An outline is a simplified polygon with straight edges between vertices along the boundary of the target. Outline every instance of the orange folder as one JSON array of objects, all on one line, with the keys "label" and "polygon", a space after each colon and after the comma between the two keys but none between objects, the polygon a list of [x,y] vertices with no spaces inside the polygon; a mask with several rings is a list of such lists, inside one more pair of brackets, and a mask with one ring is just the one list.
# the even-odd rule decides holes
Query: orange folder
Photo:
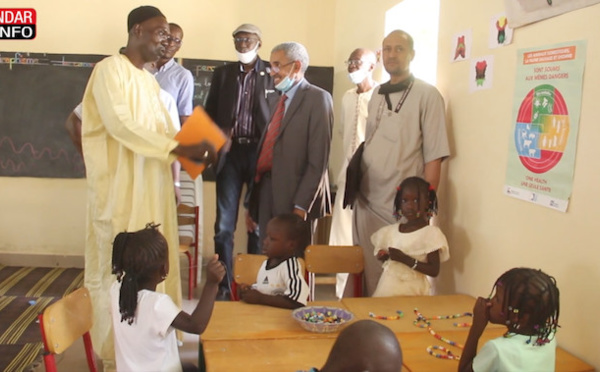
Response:
[{"label": "orange folder", "polygon": [[[191,115],[182,126],[182,129],[176,134],[175,138],[181,145],[189,145],[196,144],[205,140],[213,144],[217,152],[226,143],[227,137],[223,132],[212,120],[201,106],[196,106]],[[205,170],[205,165],[183,157],[178,157],[178,160],[193,180]]]}]

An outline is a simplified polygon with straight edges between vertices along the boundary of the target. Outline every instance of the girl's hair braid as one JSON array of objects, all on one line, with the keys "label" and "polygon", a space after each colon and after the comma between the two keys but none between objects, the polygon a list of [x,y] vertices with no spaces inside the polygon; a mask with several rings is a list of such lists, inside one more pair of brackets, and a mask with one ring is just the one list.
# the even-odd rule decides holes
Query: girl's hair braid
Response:
[{"label": "girl's hair braid", "polygon": [[[504,290],[503,306],[509,322],[509,332],[517,333],[520,326],[520,321],[526,313],[528,320],[524,327],[533,331],[533,335],[537,337],[535,345],[544,345],[552,339],[558,328],[559,308],[559,291],[556,285],[556,280],[542,271],[528,268],[514,268],[501,275],[494,287],[502,286]],[[517,322],[510,320],[516,316]]]},{"label": "girl's hair braid", "polygon": [[140,286],[152,277],[164,264],[168,257],[168,247],[165,238],[158,230],[158,225],[149,222],[144,229],[131,233],[126,232],[120,233],[116,236],[113,245],[112,272],[117,275],[117,279],[121,282],[119,305],[121,320],[133,324],[137,307],[137,296]]}]

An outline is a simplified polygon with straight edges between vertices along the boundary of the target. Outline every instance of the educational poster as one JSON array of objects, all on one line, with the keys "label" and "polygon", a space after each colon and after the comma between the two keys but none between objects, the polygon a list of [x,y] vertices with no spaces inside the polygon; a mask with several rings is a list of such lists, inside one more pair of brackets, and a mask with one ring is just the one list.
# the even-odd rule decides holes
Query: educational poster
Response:
[{"label": "educational poster", "polygon": [[513,35],[513,29],[508,25],[508,21],[507,17],[505,13],[501,13],[496,15],[491,18],[489,26],[489,48],[492,49],[511,44]]},{"label": "educational poster", "polygon": [[482,90],[491,89],[493,85],[494,57],[492,54],[487,56],[475,57],[471,59],[471,65],[469,75],[469,87],[471,93],[477,91]]},{"label": "educational poster", "polygon": [[514,197],[561,211],[566,212],[571,193],[582,92],[582,79],[585,65],[586,51],[586,41],[582,40],[535,48],[523,49],[518,51],[512,130],[510,134],[505,194]]},{"label": "educational poster", "polygon": [[595,4],[600,3],[600,0],[504,0],[507,15],[510,27],[515,28],[578,9]]},{"label": "educational poster", "polygon": [[468,29],[457,33],[453,36],[451,44],[453,46],[451,50],[450,63],[457,62],[469,59],[470,57],[472,42],[472,29]]}]

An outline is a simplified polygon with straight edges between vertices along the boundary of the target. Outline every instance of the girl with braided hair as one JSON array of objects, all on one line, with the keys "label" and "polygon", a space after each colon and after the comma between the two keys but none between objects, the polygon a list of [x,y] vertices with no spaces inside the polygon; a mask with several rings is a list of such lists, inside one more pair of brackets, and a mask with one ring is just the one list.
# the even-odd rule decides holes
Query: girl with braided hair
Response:
[{"label": "girl with braided hair", "polygon": [[[539,270],[527,268],[513,268],[502,275],[496,282],[488,299],[478,297],[473,312],[473,321],[459,365],[459,371],[554,371],[556,346],[555,335],[558,326],[559,310],[559,292],[554,278]],[[508,329],[504,336],[488,341],[477,354],[477,343],[488,323],[505,325]]]},{"label": "girl with braided hair", "polygon": [[439,273],[440,263],[449,259],[449,250],[446,238],[442,231],[436,226],[429,225],[429,220],[432,215],[437,212],[437,199],[435,191],[428,182],[419,177],[409,177],[402,181],[398,188],[394,203],[394,212],[399,222],[382,228],[372,235],[371,240],[374,246],[374,254],[383,264],[383,271],[373,297],[378,297],[408,295],[430,295],[430,284],[426,276],[436,277]]},{"label": "girl with braided hair", "polygon": [[194,334],[201,334],[206,327],[211,316],[219,283],[226,272],[216,255],[208,261],[206,282],[196,309],[190,315],[181,310],[168,295],[156,291],[157,285],[166,279],[169,272],[168,245],[166,239],[158,230],[158,225],[149,222],[146,228],[135,232],[122,232],[115,237],[113,245],[112,271],[117,277],[110,290],[112,322],[114,330],[116,364],[117,370],[130,371],[182,371],[183,367],[180,361],[175,329]]}]

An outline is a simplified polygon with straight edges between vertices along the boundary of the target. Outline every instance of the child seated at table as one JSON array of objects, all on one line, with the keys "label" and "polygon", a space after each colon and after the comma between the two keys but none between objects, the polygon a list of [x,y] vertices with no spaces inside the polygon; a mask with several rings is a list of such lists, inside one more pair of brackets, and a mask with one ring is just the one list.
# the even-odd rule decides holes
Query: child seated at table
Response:
[{"label": "child seated at table", "polygon": [[426,276],[436,277],[439,273],[440,263],[449,259],[449,250],[446,238],[442,231],[436,226],[429,225],[429,220],[432,215],[437,212],[437,199],[435,191],[428,182],[419,177],[409,177],[402,181],[398,188],[394,203],[394,210],[400,222],[382,228],[373,234],[371,240],[374,246],[374,253],[379,260],[383,261],[383,271],[373,296],[378,297],[409,295],[430,295],[430,284]]},{"label": "child seated at table", "polygon": [[389,372],[399,372],[402,368],[402,351],[395,335],[390,329],[381,324],[371,320],[360,320],[349,325],[341,331],[332,348],[325,364],[321,369],[312,368],[309,372],[362,372],[366,371]]},{"label": "child seated at table", "polygon": [[266,237],[263,242],[263,253],[267,255],[268,259],[264,261],[259,270],[256,283],[251,286],[240,286],[240,299],[251,304],[260,304],[283,308],[295,309],[306,305],[309,293],[308,286],[306,282],[297,257],[301,257],[310,240],[310,225],[297,215],[291,213],[277,216],[269,221],[266,228]]},{"label": "child seated at table", "polygon": [[156,292],[157,285],[166,279],[169,272],[168,246],[165,238],[158,230],[158,226],[151,223],[144,229],[134,232],[122,232],[117,235],[113,244],[112,273],[117,275],[117,279],[110,289],[112,324],[114,330],[115,352],[117,370],[130,371],[182,371],[182,365],[180,361],[175,329],[194,334],[201,334],[205,329],[211,316],[219,282],[224,278],[225,269],[218,259],[218,255],[214,255],[207,263],[206,281],[200,300],[192,314],[188,314],[180,309],[167,294]]},{"label": "child seated at table", "polygon": [[[491,292],[495,295],[486,299],[478,297],[473,310],[473,322],[459,364],[459,371],[554,371],[556,346],[555,335],[558,326],[559,308],[559,293],[555,279],[541,271],[527,268],[514,268],[504,273],[496,282]],[[488,323],[507,325],[507,331],[504,336],[488,341],[477,354],[477,343]]]}]

